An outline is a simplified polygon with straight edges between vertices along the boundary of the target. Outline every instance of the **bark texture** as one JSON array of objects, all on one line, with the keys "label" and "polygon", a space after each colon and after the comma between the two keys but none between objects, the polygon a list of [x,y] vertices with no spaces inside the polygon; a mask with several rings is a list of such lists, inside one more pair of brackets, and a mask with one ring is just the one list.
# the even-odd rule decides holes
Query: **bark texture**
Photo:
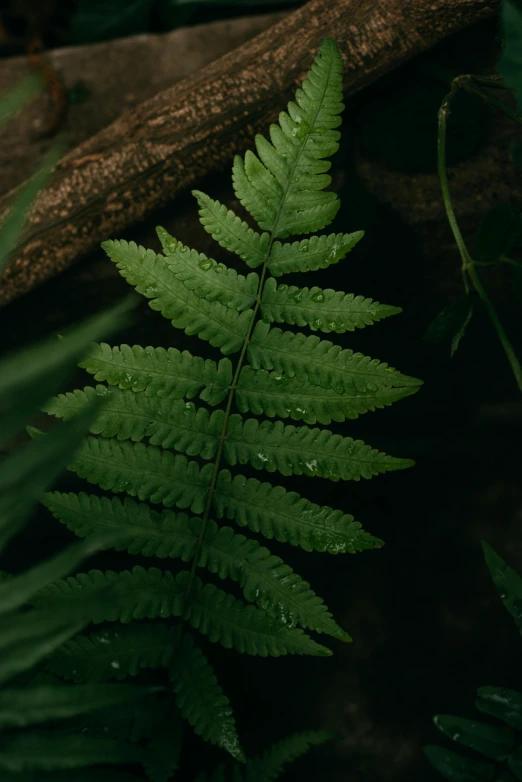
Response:
[{"label": "bark texture", "polygon": [[30,214],[29,230],[0,284],[0,306],[62,270],[107,238],[116,236],[210,172],[223,168],[236,152],[243,152],[256,132],[264,131],[295,91],[323,37],[328,34],[339,42],[345,62],[345,92],[352,94],[422,51],[429,49],[444,38],[497,12],[499,0],[313,0],[246,44],[132,110],[65,156],[59,163],[52,183],[38,198]]}]

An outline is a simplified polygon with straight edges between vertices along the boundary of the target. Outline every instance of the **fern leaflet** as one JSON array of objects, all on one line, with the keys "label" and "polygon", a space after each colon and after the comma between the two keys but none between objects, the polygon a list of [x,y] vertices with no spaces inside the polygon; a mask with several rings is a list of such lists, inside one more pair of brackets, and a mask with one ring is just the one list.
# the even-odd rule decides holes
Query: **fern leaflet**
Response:
[{"label": "fern leaflet", "polygon": [[[241,311],[250,308],[254,303],[259,283],[259,278],[257,274],[251,273],[246,277],[238,275],[236,271],[222,264],[217,263],[203,254],[187,248],[171,236],[162,228],[158,228],[157,232],[163,248],[167,266],[177,279],[181,281],[187,289],[197,291],[198,295],[209,301],[219,301],[228,307]],[[116,243],[112,243],[109,254],[114,253],[113,259],[118,256],[115,247]]]},{"label": "fern leaflet", "polygon": [[286,373],[291,377],[295,376],[300,380],[308,380],[314,384],[342,392],[377,391],[391,387],[404,386],[416,387],[420,384],[416,379],[403,375],[386,364],[350,350],[343,350],[337,345],[313,335],[307,337],[300,333],[296,334],[276,328],[271,329],[267,323],[259,321],[256,325],[248,350],[249,359],[254,369],[262,368]]},{"label": "fern leaflet", "polygon": [[185,635],[170,668],[170,679],[176,695],[176,703],[182,714],[194,727],[197,733],[218,746],[225,748],[233,758],[244,762],[246,759],[238,738],[230,704],[218,683],[213,670],[201,651],[195,645],[191,636]]},{"label": "fern leaflet", "polygon": [[380,304],[364,297],[328,289],[323,290],[317,287],[305,288],[283,284],[278,286],[274,278],[270,278],[265,282],[260,310],[265,321],[310,327],[311,331],[332,332],[341,333],[370,325],[384,318],[401,312],[400,308]]},{"label": "fern leaflet", "polygon": [[227,396],[232,377],[232,366],[229,359],[221,359],[219,363],[193,356],[187,351],[181,352],[174,348],[169,349],[123,345],[119,347],[111,347],[104,343],[92,346],[90,353],[78,364],[89,372],[99,381],[106,381],[111,385],[116,385],[123,389],[131,388],[134,392],[143,391],[146,396],[160,396],[172,399],[193,398],[199,391],[201,399],[212,405],[218,404]]},{"label": "fern leaflet", "polygon": [[275,486],[239,475],[232,477],[229,471],[224,470],[219,474],[215,494],[215,509],[218,517],[233,519],[241,526],[247,526],[253,531],[262,533],[265,537],[298,546],[308,551],[325,551],[334,554],[354,552],[381,546],[382,542],[364,531],[359,523],[351,516],[326,506],[319,506],[293,492],[287,492],[282,486]]},{"label": "fern leaflet", "polygon": [[283,243],[275,241],[272,246],[270,257],[267,264],[271,275],[278,277],[285,273],[314,271],[320,268],[325,268],[337,263],[344,258],[363,237],[364,233],[360,231],[349,234],[335,234],[315,236],[291,243]]},{"label": "fern leaflet", "polygon": [[239,377],[236,394],[236,404],[241,413],[250,412],[257,415],[263,414],[269,417],[290,418],[310,424],[331,424],[332,421],[343,422],[347,419],[356,419],[359,415],[385,407],[417,391],[417,387],[382,388],[377,391],[338,390],[318,386],[283,373],[271,372],[262,369],[256,370],[249,366],[244,366]]},{"label": "fern leaflet", "polygon": [[248,309],[238,313],[236,308],[230,308],[215,300],[199,297],[185,284],[176,284],[177,278],[164,258],[131,242],[104,242],[103,244],[108,254],[115,262],[122,275],[135,287],[138,292],[151,299],[150,306],[170,320],[175,327],[183,329],[187,335],[197,335],[214,346],[221,348],[224,355],[237,352],[243,344],[251,319],[252,312]]}]

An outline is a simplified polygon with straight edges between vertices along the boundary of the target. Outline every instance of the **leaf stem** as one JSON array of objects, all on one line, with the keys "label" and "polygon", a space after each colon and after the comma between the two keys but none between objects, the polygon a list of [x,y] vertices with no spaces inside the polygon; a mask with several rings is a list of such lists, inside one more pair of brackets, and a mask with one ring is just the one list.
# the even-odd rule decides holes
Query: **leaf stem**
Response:
[{"label": "leaf stem", "polygon": [[[438,172],[444,206],[451,229],[461,256],[462,263],[461,267],[466,293],[469,293],[469,282],[471,284],[483,302],[510,365],[519,390],[522,391],[522,368],[519,360],[483,284],[478,270],[468,250],[459,227],[454,210],[449,189],[446,158],[447,120],[450,113],[450,104],[455,95],[458,88],[464,86],[461,79],[473,77],[458,77],[452,83],[450,92],[442,102],[438,115]],[[489,95],[488,101],[496,105],[495,99],[491,100]],[[472,92],[483,95],[474,88]],[[522,117],[516,120],[522,122]],[[509,116],[513,115],[509,109]]]}]

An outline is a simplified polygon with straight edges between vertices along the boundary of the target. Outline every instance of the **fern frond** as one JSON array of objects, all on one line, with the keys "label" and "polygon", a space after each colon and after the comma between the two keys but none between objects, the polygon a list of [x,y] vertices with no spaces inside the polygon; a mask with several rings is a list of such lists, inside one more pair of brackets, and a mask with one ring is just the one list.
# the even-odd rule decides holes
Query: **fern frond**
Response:
[{"label": "fern frond", "polygon": [[434,718],[435,726],[447,737],[470,749],[474,750],[493,760],[500,762],[506,760],[514,746],[515,740],[515,734],[509,727],[485,723],[478,721],[447,715],[439,715]]},{"label": "fern frond", "polygon": [[288,243],[274,242],[267,265],[268,270],[274,277],[278,277],[286,273],[315,271],[320,268],[326,268],[344,258],[364,236],[363,230],[348,234],[334,234],[314,236],[298,241]]},{"label": "fern frond", "polygon": [[243,413],[249,412],[270,417],[289,418],[309,424],[319,423],[329,425],[332,421],[343,422],[347,419],[356,419],[361,414],[388,406],[399,400],[416,392],[418,387],[383,388],[376,391],[360,391],[340,392],[331,388],[324,388],[288,375],[262,370],[255,370],[249,366],[243,366],[239,377],[235,397],[237,407]]},{"label": "fern frond", "polygon": [[79,412],[88,408],[97,397],[104,396],[104,404],[89,428],[90,433],[111,437],[117,436],[118,440],[131,439],[136,442],[148,437],[150,444],[183,452],[191,456],[199,455],[204,459],[212,459],[216,453],[219,437],[225,418],[224,410],[216,410],[211,414],[204,408],[196,408],[193,403],[180,400],[158,399],[118,388],[109,389],[101,384],[95,388],[89,387],[59,395],[50,400],[43,409],[51,415],[68,420]]},{"label": "fern frond", "polygon": [[334,620],[322,600],[310,589],[310,585],[306,582],[278,557],[273,555],[256,541],[237,534],[229,527],[218,528],[217,524],[211,522],[208,526],[201,553],[200,566],[204,566],[224,579],[228,577],[239,583],[247,601],[253,602],[291,627],[296,625],[328,634],[343,641],[351,641],[350,637]]},{"label": "fern frond", "polygon": [[250,463],[255,469],[265,469],[271,472],[277,471],[284,475],[298,475],[317,476],[334,480],[358,480],[362,477],[368,479],[375,475],[393,470],[404,469],[413,465],[413,461],[392,457],[369,446],[361,441],[343,437],[323,429],[311,429],[305,426],[297,427],[290,425],[286,426],[280,421],[273,422],[254,419],[243,420],[240,415],[232,415],[229,420],[227,437],[224,443],[224,456],[230,465]]},{"label": "fern frond", "polygon": [[271,329],[266,322],[257,321],[248,349],[248,357],[254,369],[264,369],[284,372],[301,380],[307,380],[324,388],[333,388],[338,391],[377,391],[383,388],[408,386],[417,387],[421,385],[421,381],[402,374],[387,364],[333,344],[314,335],[307,337],[301,333],[296,334],[276,328]]},{"label": "fern frond", "polygon": [[185,596],[190,573],[182,571],[175,577],[169,572],[163,572],[155,568],[146,569],[136,566],[133,570],[120,573],[93,571],[58,581],[42,590],[35,599],[35,603],[57,611],[79,599],[85,600],[109,585],[119,587],[109,602],[96,604],[91,615],[92,622],[117,621],[127,623],[135,619],[166,617],[172,616],[181,617],[193,627],[209,637],[212,642],[219,642],[226,648],[234,648],[252,655],[275,656],[290,653],[320,655],[331,654],[328,650],[316,643],[300,630],[288,627],[254,606],[245,604],[211,584],[203,585],[199,579],[194,580],[189,597]]},{"label": "fern frond", "polygon": [[87,370],[98,381],[105,381],[122,389],[131,388],[135,392],[143,391],[146,396],[170,397],[169,399],[193,398],[199,391],[201,399],[212,405],[217,405],[227,396],[232,377],[232,365],[229,359],[222,359],[217,363],[209,359],[193,356],[187,351],[181,352],[174,348],[159,348],[122,345],[118,347],[112,347],[105,343],[92,345],[89,354],[79,362],[79,366]]},{"label": "fern frond", "polygon": [[295,760],[306,752],[313,746],[319,746],[335,738],[336,734],[329,731],[309,731],[293,734],[272,746],[259,757],[250,761],[246,769],[245,782],[273,782],[281,773],[284,765]]},{"label": "fern frond", "polygon": [[168,668],[177,649],[179,641],[179,627],[160,622],[133,622],[129,624],[108,628],[85,635],[78,635],[57,649],[45,662],[45,669],[65,679],[77,682],[103,682],[112,679],[124,679],[128,676],[137,676],[142,669]]},{"label": "fern frond", "polygon": [[384,318],[401,312],[401,308],[384,305],[362,296],[356,296],[331,289],[321,289],[317,287],[303,288],[283,284],[278,286],[274,278],[268,278],[264,286],[261,303],[261,312],[265,321],[310,327],[314,331],[343,333],[370,325]]},{"label": "fern frond", "polygon": [[280,112],[280,126],[270,125],[271,143],[258,134],[255,139],[258,156],[247,150],[244,161],[237,155],[234,161],[233,181],[236,194],[242,204],[252,215],[262,229],[269,231],[278,239],[294,234],[312,233],[323,228],[333,220],[339,208],[339,201],[333,192],[322,192],[332,179],[325,173],[330,167],[330,163],[323,160],[337,151],[340,134],[335,129],[341,121],[339,116],[344,107],[342,103],[342,58],[333,40],[325,39],[301,89],[296,91],[296,102],[288,103],[288,113]]},{"label": "fern frond", "polygon": [[162,227],[157,227],[156,231],[162,245],[168,268],[187,289],[195,291],[197,295],[211,301],[218,301],[227,306],[241,311],[250,308],[254,302],[259,284],[259,278],[257,274],[252,272],[246,276],[240,275],[233,269],[183,245],[173,237]]},{"label": "fern frond", "polygon": [[258,267],[265,261],[269,246],[270,238],[269,234],[265,232],[261,234],[256,232],[224,205],[210,198],[200,191],[195,190],[191,192],[198,200],[200,220],[206,231],[224,248],[236,254],[252,268]]},{"label": "fern frond", "polygon": [[[298,575],[278,557],[274,556],[256,541],[237,534],[229,527],[220,528],[211,520],[207,527],[198,563],[223,579],[230,578],[239,583],[248,602],[252,602],[291,625],[297,623],[303,627],[323,632],[345,641],[351,639],[334,621],[322,601]],[[176,514],[171,511],[155,512],[147,506],[127,498],[122,502],[117,497],[111,498],[53,492],[45,495],[43,502],[55,516],[81,537],[102,532],[119,532],[115,549],[145,556],[178,557],[187,562],[193,558],[201,528],[201,519],[188,517],[184,512]]]},{"label": "fern frond", "polygon": [[353,517],[326,506],[319,506],[293,492],[288,492],[283,488],[239,475],[233,478],[227,469],[219,472],[213,505],[218,517],[233,519],[241,526],[246,526],[270,539],[274,538],[279,541],[302,547],[306,551],[320,551],[334,554],[355,552],[382,546],[382,542],[363,530],[359,522],[354,521]]},{"label": "fern frond", "polygon": [[[268,656],[277,656],[289,654],[331,655],[330,651],[309,638],[302,630],[290,627],[254,606],[245,604],[211,584],[204,585],[199,578],[194,578],[188,599],[184,617],[193,627],[209,637],[212,642],[219,642],[226,648],[235,648],[237,651],[253,655]],[[177,583],[186,587],[190,577],[188,572],[181,572],[176,579]]]},{"label": "fern frond", "polygon": [[218,302],[199,297],[174,275],[164,257],[131,242],[120,241],[116,242],[105,242],[101,245],[115,262],[121,274],[140,293],[150,299],[149,305],[152,309],[157,310],[177,328],[183,329],[187,335],[197,335],[215,347],[219,347],[225,356],[241,350],[252,316],[251,309],[239,312]]},{"label": "fern frond", "polygon": [[160,503],[168,507],[175,505],[183,509],[190,507],[194,513],[202,512],[212,472],[212,464],[207,464],[200,468],[196,462],[189,462],[182,454],[174,455],[155,446],[147,446],[142,443],[88,437],[79,449],[68,468],[91,483],[116,493],[125,492],[142,500],[149,499],[154,503]]},{"label": "fern frond", "polygon": [[176,696],[176,704],[182,715],[202,738],[224,749],[237,760],[244,762],[246,758],[240,744],[230,703],[218,683],[213,669],[200,649],[195,644],[191,636],[185,634],[169,670],[170,679]]}]

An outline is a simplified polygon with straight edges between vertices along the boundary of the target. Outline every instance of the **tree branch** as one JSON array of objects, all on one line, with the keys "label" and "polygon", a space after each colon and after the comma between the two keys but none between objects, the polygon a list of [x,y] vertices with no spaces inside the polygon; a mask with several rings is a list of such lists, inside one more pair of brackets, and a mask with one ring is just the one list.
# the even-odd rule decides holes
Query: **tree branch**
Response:
[{"label": "tree branch", "polygon": [[52,184],[40,194],[30,214],[28,231],[0,282],[0,306],[69,266],[109,237],[114,237],[208,174],[223,168],[236,152],[244,152],[256,132],[266,131],[302,80],[323,37],[328,34],[339,43],[345,62],[345,91],[352,95],[385,73],[452,34],[495,13],[500,0],[374,0],[312,0],[267,31],[188,78],[155,96],[67,154],[58,164]]}]

